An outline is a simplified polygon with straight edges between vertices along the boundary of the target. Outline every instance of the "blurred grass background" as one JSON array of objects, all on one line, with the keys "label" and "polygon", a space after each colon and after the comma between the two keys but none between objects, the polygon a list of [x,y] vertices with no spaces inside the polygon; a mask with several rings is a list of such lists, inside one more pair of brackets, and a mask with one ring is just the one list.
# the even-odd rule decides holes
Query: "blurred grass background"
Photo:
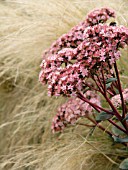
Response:
[{"label": "blurred grass background", "polygon": [[[40,70],[41,56],[43,51],[50,46],[51,43],[64,33],[70,30],[75,25],[85,18],[87,13],[95,8],[105,7],[109,7],[115,10],[117,16],[115,20],[119,24],[128,26],[128,0],[78,0],[30,0],[1,0],[0,3],[0,169],[3,170],[86,170],[84,169],[91,170],[117,170],[118,165],[122,159],[128,155],[118,147],[112,145],[112,141],[104,133],[97,129],[95,130],[94,135],[90,138],[88,138],[89,129],[77,126],[66,129],[63,134],[52,134],[50,129],[52,117],[55,115],[57,107],[67,99],[62,98],[48,97],[46,87],[43,87],[38,81],[38,75]],[[122,81],[125,87],[128,87],[127,77],[128,75],[127,67],[128,61],[128,48],[122,52],[123,56],[118,64],[121,72],[122,72]]]}]

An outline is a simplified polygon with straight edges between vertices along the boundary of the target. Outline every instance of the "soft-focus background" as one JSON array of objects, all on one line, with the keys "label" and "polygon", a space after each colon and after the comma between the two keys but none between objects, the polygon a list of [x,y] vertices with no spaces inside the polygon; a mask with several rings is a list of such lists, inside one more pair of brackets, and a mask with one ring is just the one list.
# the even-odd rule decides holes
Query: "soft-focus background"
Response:
[{"label": "soft-focus background", "polygon": [[[128,156],[125,152],[121,151],[119,147],[112,145],[112,141],[108,138],[106,134],[101,131],[96,129],[93,135],[89,139],[89,129],[78,126],[70,127],[65,130],[63,134],[52,134],[50,129],[52,117],[56,114],[56,108],[67,99],[61,97],[57,98],[54,97],[50,98],[47,95],[46,87],[43,87],[38,81],[38,75],[40,70],[41,56],[44,50],[49,47],[52,42],[86,17],[86,14],[95,8],[105,7],[109,7],[115,10],[117,15],[116,22],[122,25],[128,26],[128,0],[47,0],[0,0],[0,170],[86,170],[117,170],[121,160]],[[127,79],[128,80],[127,62],[128,58],[127,49],[123,52],[123,56],[119,64],[122,75],[122,81],[125,87],[128,87]]]}]

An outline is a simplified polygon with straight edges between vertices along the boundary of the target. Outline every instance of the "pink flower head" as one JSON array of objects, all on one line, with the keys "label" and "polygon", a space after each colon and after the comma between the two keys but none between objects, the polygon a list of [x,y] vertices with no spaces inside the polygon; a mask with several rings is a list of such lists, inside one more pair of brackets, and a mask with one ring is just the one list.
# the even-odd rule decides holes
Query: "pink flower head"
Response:
[{"label": "pink flower head", "polygon": [[107,21],[110,17],[115,17],[115,12],[112,10],[108,8],[100,8],[102,9],[98,9],[94,10],[88,14],[87,19],[86,17],[86,21],[88,25],[89,27],[89,25],[92,26],[96,24],[103,23]]},{"label": "pink flower head", "polygon": [[[120,98],[120,94],[117,95],[114,96],[114,98],[113,96],[111,100],[114,106],[117,108],[121,107],[121,103],[122,103]],[[127,106],[128,104],[128,88],[127,88],[125,89],[124,90],[122,94],[123,94],[124,101]]]},{"label": "pink flower head", "polygon": [[[104,73],[108,74],[108,68],[110,66],[112,67],[116,60],[120,59],[120,48],[124,48],[128,43],[128,29],[123,26],[119,26],[103,24],[99,21],[105,22],[110,17],[115,17],[114,11],[107,8],[102,8],[98,10],[95,10],[88,15],[86,20],[78,25],[72,28],[68,33],[61,36],[57,41],[53,43],[49,50],[46,51],[44,55],[45,59],[44,58],[41,64],[41,71],[39,76],[39,80],[44,84],[48,84],[48,94],[58,96],[62,94],[64,95],[71,96],[77,94],[77,91],[83,91],[85,87],[85,81],[92,76],[99,73],[101,67],[104,68]],[[110,70],[109,74],[111,74]]]},{"label": "pink flower head", "polygon": [[[52,127],[51,127],[53,132],[62,131],[68,124],[72,124],[76,123],[77,120],[81,117],[88,117],[88,115],[91,115],[93,111],[93,108],[87,103],[86,103],[78,98],[70,98],[67,102],[60,107],[59,106],[58,111],[56,115],[53,119],[52,123]],[[97,104],[99,106],[101,105],[99,96],[93,92],[91,91],[87,91],[84,96],[87,98],[93,103]]]}]

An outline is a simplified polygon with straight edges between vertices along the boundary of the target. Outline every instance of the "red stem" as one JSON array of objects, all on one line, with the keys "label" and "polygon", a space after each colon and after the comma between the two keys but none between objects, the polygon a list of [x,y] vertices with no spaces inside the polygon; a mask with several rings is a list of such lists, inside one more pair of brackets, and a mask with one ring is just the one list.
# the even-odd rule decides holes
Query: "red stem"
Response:
[{"label": "red stem", "polygon": [[105,98],[111,107],[114,113],[114,114],[118,119],[120,122],[122,119],[122,118],[117,110],[114,106],[110,99],[109,99],[107,95]]},{"label": "red stem", "polygon": [[91,105],[94,109],[98,111],[98,112],[103,111],[107,113],[112,114],[112,112],[105,109],[91,102],[86,98],[85,99],[84,95],[79,92],[77,95],[77,97]]},{"label": "red stem", "polygon": [[[118,136],[114,134],[107,130],[102,126],[97,123],[96,121],[89,117],[86,117],[98,127],[112,137],[113,136]],[[126,146],[128,145],[125,143],[121,143]]]},{"label": "red stem", "polygon": [[[107,96],[106,90],[107,92],[106,85],[104,74],[103,69],[101,71],[103,79],[104,91],[104,96],[114,111],[115,113],[116,111],[116,114],[115,114],[117,118],[121,121],[121,117],[120,117],[119,113],[117,113],[117,108],[115,111],[115,108],[111,105],[113,105],[110,100]],[[108,120],[108,121],[122,131],[127,134],[126,130],[121,127],[111,120]]]},{"label": "red stem", "polygon": [[[104,91],[103,92],[101,91],[101,93],[105,99],[107,100],[107,102],[108,102],[114,112],[114,115],[118,118],[119,121],[121,121],[122,119],[116,108],[114,107],[114,105],[112,104],[111,100],[107,97],[107,94],[105,93],[105,89],[103,88]],[[105,87],[105,78],[104,78],[104,73],[102,71],[103,83],[104,83],[104,87]],[[100,82],[101,85],[101,82],[98,76],[97,77]],[[96,82],[96,84],[97,84],[96,80],[94,79],[95,82]],[[98,85],[97,85],[98,86]]]},{"label": "red stem", "polygon": [[119,76],[119,72],[118,71],[116,62],[115,61],[114,66],[117,78],[118,84],[119,90],[118,88],[119,91],[122,103],[122,112],[123,110],[122,117],[124,120],[125,116],[125,109],[124,98],[123,97],[121,85]]},{"label": "red stem", "polygon": [[124,122],[123,119],[125,118],[126,110],[126,106],[124,102],[123,94],[122,93],[122,89],[119,76],[119,72],[118,71],[116,62],[115,61],[114,66],[117,78],[118,84],[118,89],[120,94],[122,105],[122,113],[123,111],[122,116],[121,122],[125,128],[127,132],[128,135],[128,126],[126,120]]},{"label": "red stem", "polygon": [[122,128],[122,127],[118,125],[114,122],[112,120],[108,120],[109,122],[122,131],[127,134],[126,130]]},{"label": "red stem", "polygon": [[106,84],[104,74],[103,69],[101,69],[101,71],[103,79],[104,90],[104,94],[106,97],[107,93]]},{"label": "red stem", "polygon": [[[80,96],[78,96],[78,97],[89,104],[96,110],[99,112],[100,112],[101,109],[102,111],[104,111],[110,114],[111,113],[112,115],[112,112],[109,111],[103,108],[102,108],[99,106],[93,103],[92,103],[87,99],[80,93],[79,92]],[[108,121],[113,124],[115,126],[122,131],[127,134],[126,130],[119,126],[114,122],[111,120]],[[118,115],[119,119],[121,119],[121,117],[122,116]],[[99,108],[97,109],[97,106]],[[109,97],[108,99],[110,100]],[[107,96],[106,95],[106,97],[107,97]],[[109,102],[110,102],[110,101],[109,100]],[[98,109],[100,109],[100,110],[99,110]],[[116,114],[115,113],[115,115],[116,115]],[[119,116],[120,116],[120,117],[119,118]],[[96,123],[97,123],[97,122],[96,121]]]},{"label": "red stem", "polygon": [[99,91],[102,95],[103,93],[103,92],[100,87],[100,86],[97,81],[93,76],[92,78],[99,89]]},{"label": "red stem", "polygon": [[90,88],[91,89],[99,92],[101,91],[97,89],[88,84],[84,82],[82,83]]},{"label": "red stem", "polygon": [[99,82],[102,89],[103,91],[104,89],[104,87],[98,75],[97,74],[97,78]]},{"label": "red stem", "polygon": [[110,132],[111,131],[106,130],[103,126],[98,124],[96,121],[89,117],[87,117],[90,121],[94,123],[95,125],[108,134],[112,137],[113,135],[116,136]]},{"label": "red stem", "polygon": [[106,91],[112,96],[114,96],[114,93],[112,91],[108,90]]}]

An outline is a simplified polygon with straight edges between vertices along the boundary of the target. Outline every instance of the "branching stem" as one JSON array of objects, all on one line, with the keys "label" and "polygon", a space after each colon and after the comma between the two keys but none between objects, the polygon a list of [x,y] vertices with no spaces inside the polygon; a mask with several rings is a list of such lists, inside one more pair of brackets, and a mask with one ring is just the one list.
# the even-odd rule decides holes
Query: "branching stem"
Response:
[{"label": "branching stem", "polygon": [[119,76],[119,72],[118,71],[116,61],[114,64],[115,72],[117,77],[118,85],[118,89],[120,94],[122,105],[122,110],[123,114],[122,112],[122,117],[124,120],[125,116],[125,105],[123,96],[122,91],[120,80]]}]

